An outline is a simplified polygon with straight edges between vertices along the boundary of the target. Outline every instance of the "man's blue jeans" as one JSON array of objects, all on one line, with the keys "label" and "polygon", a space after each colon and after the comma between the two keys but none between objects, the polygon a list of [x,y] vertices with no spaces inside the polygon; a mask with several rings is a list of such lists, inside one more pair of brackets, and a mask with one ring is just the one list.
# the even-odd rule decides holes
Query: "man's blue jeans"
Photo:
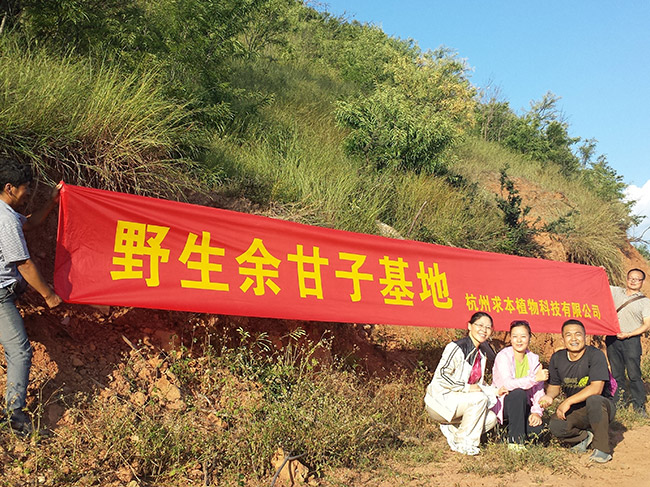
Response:
[{"label": "man's blue jeans", "polygon": [[23,320],[15,304],[17,296],[12,285],[5,288],[0,288],[0,343],[4,349],[7,366],[6,394],[5,396],[6,404],[5,408],[8,413],[16,409],[23,409],[26,405],[26,398],[32,355],[32,348],[26,333]]}]

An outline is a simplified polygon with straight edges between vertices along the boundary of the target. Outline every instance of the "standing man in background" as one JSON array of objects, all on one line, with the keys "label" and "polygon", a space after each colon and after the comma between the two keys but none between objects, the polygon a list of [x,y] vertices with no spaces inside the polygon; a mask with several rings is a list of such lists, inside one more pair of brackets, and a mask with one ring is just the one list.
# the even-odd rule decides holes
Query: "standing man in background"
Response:
[{"label": "standing man in background", "polygon": [[[631,403],[637,412],[644,417],[648,417],[645,407],[646,397],[645,386],[643,382],[640,363],[642,350],[640,338],[642,334],[650,329],[650,299],[640,292],[646,276],[642,270],[634,268],[627,272],[626,288],[610,286],[620,325],[620,331],[616,336],[606,336],[607,353],[613,376],[618,383],[618,387],[615,397],[616,402],[620,400],[621,389],[624,389],[623,398],[625,404]],[[629,389],[626,383],[626,370],[629,383]]]},{"label": "standing man in background", "polygon": [[50,308],[58,306],[62,301],[42,276],[38,268],[31,258],[25,240],[23,231],[40,225],[58,202],[60,186],[55,187],[49,202],[41,209],[26,217],[17,211],[26,201],[30,193],[30,185],[33,178],[31,168],[16,161],[0,158],[0,343],[3,347],[7,364],[6,377],[5,413],[12,429],[23,436],[33,433],[32,423],[25,412],[27,389],[31,364],[32,350],[22,317],[15,304],[16,300],[29,284],[43,297]]}]

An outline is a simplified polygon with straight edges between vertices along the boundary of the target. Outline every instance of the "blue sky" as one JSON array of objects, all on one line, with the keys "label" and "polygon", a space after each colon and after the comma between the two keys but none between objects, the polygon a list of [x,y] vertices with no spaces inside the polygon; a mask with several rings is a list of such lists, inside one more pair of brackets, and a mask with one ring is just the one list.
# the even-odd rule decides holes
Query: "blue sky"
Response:
[{"label": "blue sky", "polygon": [[[548,90],[561,98],[559,105],[569,123],[571,136],[597,139],[596,154],[605,154],[610,164],[630,187],[627,193],[639,201],[636,212],[648,216],[639,229],[632,232],[638,234],[650,224],[650,2],[646,0],[609,1],[599,0],[573,0],[536,2],[525,0],[402,0],[330,0],[319,4],[319,9],[354,20],[378,25],[389,35],[405,39],[412,38],[424,50],[445,46],[454,49],[472,69],[471,81],[476,87],[499,86],[501,95],[519,115],[528,109],[532,100],[539,100]],[[644,237],[650,239],[650,229]]]}]

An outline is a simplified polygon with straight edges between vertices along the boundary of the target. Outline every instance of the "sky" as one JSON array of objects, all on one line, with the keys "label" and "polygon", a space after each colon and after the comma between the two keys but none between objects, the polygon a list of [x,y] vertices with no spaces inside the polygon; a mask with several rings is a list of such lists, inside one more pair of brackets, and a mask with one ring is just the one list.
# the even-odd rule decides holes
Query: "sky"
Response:
[{"label": "sky", "polygon": [[[316,4],[318,8],[346,18],[379,26],[386,34],[404,39],[413,39],[423,51],[445,46],[456,51],[471,69],[471,83],[477,87],[497,86],[501,96],[520,115],[529,109],[531,101],[540,99],[549,91],[560,97],[559,106],[568,122],[570,136],[597,140],[596,155],[605,154],[609,164],[629,186],[625,194],[637,201],[634,212],[647,217],[638,228],[631,229],[630,235],[637,236],[650,226],[650,4],[648,0],[629,0],[618,2],[610,0],[547,0],[543,2],[528,0],[328,0]],[[650,241],[650,229],[643,238]]]}]

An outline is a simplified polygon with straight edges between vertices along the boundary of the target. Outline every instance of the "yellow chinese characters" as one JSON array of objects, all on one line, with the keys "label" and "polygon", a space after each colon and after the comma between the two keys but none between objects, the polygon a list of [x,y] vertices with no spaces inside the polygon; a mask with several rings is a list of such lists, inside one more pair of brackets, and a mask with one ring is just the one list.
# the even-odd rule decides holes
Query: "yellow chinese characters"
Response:
[{"label": "yellow chinese characters", "polygon": [[[280,287],[271,279],[277,279],[279,276],[278,268],[281,261],[269,253],[265,247],[262,239],[254,238],[252,243],[246,251],[235,259],[240,264],[239,273],[246,276],[254,276],[255,280],[250,277],[246,277],[240,288],[243,292],[247,292],[254,283],[254,294],[258,296],[264,295],[267,286],[276,296],[280,291]],[[242,264],[251,264],[251,267],[243,267]]]},{"label": "yellow chinese characters", "polygon": [[499,314],[504,312],[511,314],[516,311],[520,315],[545,316],[572,318],[595,318],[600,319],[599,305],[573,302],[560,302],[553,300],[537,299],[517,297],[514,298],[497,296],[483,295],[476,296],[471,293],[466,293],[465,297],[466,307],[469,311],[479,311],[490,312]]},{"label": "yellow chinese characters", "polygon": [[392,260],[388,256],[384,256],[379,262],[385,267],[385,278],[380,278],[378,282],[386,286],[380,291],[384,298],[384,303],[389,304],[408,306],[413,306],[412,300],[414,293],[409,289],[412,285],[411,281],[406,280],[405,271],[409,264],[400,257],[396,260]]},{"label": "yellow chinese characters", "polygon": [[445,272],[440,273],[438,264],[433,262],[433,267],[424,268],[424,263],[419,261],[419,271],[416,276],[421,280],[422,291],[420,297],[422,301],[432,298],[435,307],[443,309],[451,309],[453,305],[453,300],[449,297],[449,293],[446,276]]},{"label": "yellow chinese characters", "polygon": [[149,257],[149,277],[145,279],[148,287],[159,287],[159,264],[168,262],[170,250],[161,247],[162,242],[169,231],[168,227],[118,220],[115,235],[114,252],[123,256],[114,256],[112,260],[114,265],[122,267],[122,270],[110,271],[112,280],[129,279],[143,279],[144,256]]},{"label": "yellow chinese characters", "polygon": [[[329,264],[329,259],[320,257],[320,251],[319,247],[313,247],[313,256],[307,256],[303,254],[303,246],[298,243],[296,254],[289,254],[286,259],[297,263],[298,273],[298,279],[300,295],[303,298],[309,296],[316,296],[317,299],[323,299],[322,282],[320,267]],[[313,281],[313,287],[307,287],[307,280]],[[304,268],[306,264],[311,266],[313,270],[309,271]]]},{"label": "yellow chinese characters", "polygon": [[[210,272],[222,272],[222,265],[210,261],[210,256],[224,256],[226,251],[222,248],[214,247],[210,246],[211,237],[210,232],[203,231],[200,245],[196,243],[198,236],[193,233],[189,233],[185,246],[178,260],[186,265],[189,269],[200,271],[200,281],[185,280],[181,280],[181,287],[188,288],[224,291],[229,291],[229,285],[225,283],[212,282],[210,279]],[[199,254],[199,260],[189,260],[193,254]]]},{"label": "yellow chinese characters", "polygon": [[[127,221],[117,220],[112,260],[115,269],[110,271],[111,279],[143,279],[148,287],[159,287],[161,270],[166,268],[176,275],[181,288],[228,292],[238,289],[243,293],[265,296],[268,292],[278,295],[287,280],[297,276],[299,298],[323,300],[328,294],[328,285],[332,295],[341,292],[333,278],[348,281],[342,289],[352,303],[383,301],[384,305],[413,307],[417,301],[442,309],[451,309],[454,304],[450,294],[447,277],[437,262],[427,263],[418,261],[417,273],[403,257],[377,256],[375,262],[369,263],[367,254],[337,251],[338,259],[329,257],[319,246],[313,246],[309,252],[302,244],[295,244],[295,252],[279,254],[275,247],[267,246],[262,238],[253,238],[247,249],[240,254],[218,244],[209,231],[188,232],[181,250],[178,235],[169,236],[170,227]],[[178,276],[178,261],[186,267]],[[165,237],[169,247],[175,242],[178,248],[164,248]],[[481,306],[489,307],[489,303],[481,296]],[[383,277],[373,274],[380,273],[383,266]],[[175,259],[169,263],[172,251]],[[329,271],[329,265],[338,267]]]},{"label": "yellow chinese characters", "polygon": [[373,281],[374,277],[372,274],[359,272],[360,268],[365,262],[367,256],[363,255],[344,252],[339,252],[339,258],[342,260],[352,261],[351,270],[349,271],[335,271],[335,276],[338,278],[348,279],[352,280],[353,291],[350,295],[351,302],[357,302],[361,301],[361,294],[360,281]]}]

